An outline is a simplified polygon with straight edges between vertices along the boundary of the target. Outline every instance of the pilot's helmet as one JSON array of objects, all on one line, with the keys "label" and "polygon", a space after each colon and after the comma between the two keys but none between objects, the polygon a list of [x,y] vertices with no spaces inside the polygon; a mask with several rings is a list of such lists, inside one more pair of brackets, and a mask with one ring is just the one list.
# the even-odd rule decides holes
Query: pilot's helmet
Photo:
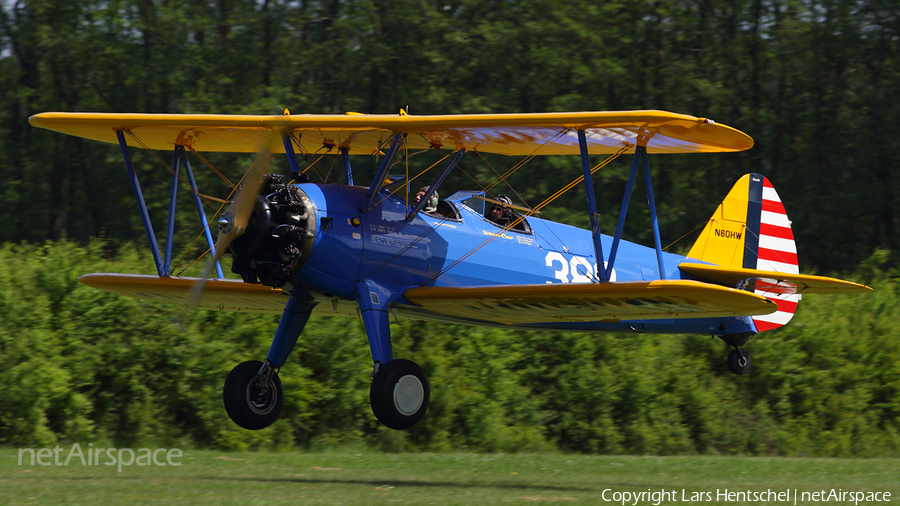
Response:
[{"label": "pilot's helmet", "polygon": [[[436,208],[438,204],[439,200],[439,194],[436,189],[430,200],[426,203],[426,207],[432,208]],[[421,192],[422,193],[427,193],[431,186],[424,186],[419,189],[417,193]]]},{"label": "pilot's helmet", "polygon": [[512,209],[506,206],[513,204],[509,196],[505,194],[498,195],[496,200],[505,204],[502,208],[503,210],[503,216],[508,217],[512,215]]}]

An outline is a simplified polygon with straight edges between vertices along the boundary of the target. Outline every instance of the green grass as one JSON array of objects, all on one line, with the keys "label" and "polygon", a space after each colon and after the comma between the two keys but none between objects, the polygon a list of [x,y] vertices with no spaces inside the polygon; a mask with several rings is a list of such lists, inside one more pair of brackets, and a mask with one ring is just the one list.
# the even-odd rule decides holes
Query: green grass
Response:
[{"label": "green grass", "polygon": [[[685,504],[694,492],[710,492],[714,504],[717,492],[742,492],[791,491],[791,505],[794,491],[890,492],[894,501],[900,500],[900,459],[817,459],[698,456],[675,457],[584,456],[554,453],[538,454],[485,454],[451,453],[394,454],[346,450],[327,452],[253,452],[227,453],[205,450],[185,450],[180,466],[125,466],[119,473],[116,466],[88,466],[73,458],[68,466],[31,466],[27,455],[19,466],[17,449],[0,449],[0,505],[107,504],[191,504],[290,505],[459,504],[531,503],[550,504],[618,504],[603,499],[604,489],[609,500],[614,492],[674,492],[675,500],[662,502]],[[636,504],[654,504],[652,497],[645,497]],[[62,461],[71,447],[63,447]]]}]

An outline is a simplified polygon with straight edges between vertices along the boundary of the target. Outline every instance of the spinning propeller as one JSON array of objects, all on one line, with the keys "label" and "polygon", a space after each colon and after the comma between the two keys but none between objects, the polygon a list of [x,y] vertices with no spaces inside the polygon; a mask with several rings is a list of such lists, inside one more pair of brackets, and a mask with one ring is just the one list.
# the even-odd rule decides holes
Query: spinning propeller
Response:
[{"label": "spinning propeller", "polygon": [[225,253],[232,241],[244,234],[250,217],[253,212],[266,169],[271,161],[271,154],[268,149],[263,148],[255,162],[244,178],[237,195],[227,210],[223,213],[218,221],[219,234],[213,257],[207,266],[207,273],[218,259]]},{"label": "spinning propeller", "polygon": [[237,194],[230,205],[218,220],[218,238],[211,258],[204,268],[199,280],[192,289],[192,297],[195,302],[199,301],[209,277],[216,263],[227,251],[232,242],[246,232],[249,220],[254,210],[256,201],[264,178],[265,172],[271,162],[271,153],[267,146],[260,146],[259,155],[241,181]]}]

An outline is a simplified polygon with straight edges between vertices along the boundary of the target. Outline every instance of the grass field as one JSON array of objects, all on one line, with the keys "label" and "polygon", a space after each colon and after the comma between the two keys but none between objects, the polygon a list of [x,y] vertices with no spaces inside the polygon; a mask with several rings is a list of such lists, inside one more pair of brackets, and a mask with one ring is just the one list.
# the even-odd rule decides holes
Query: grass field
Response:
[{"label": "grass field", "polygon": [[[563,504],[681,504],[689,502],[712,504],[795,504],[809,504],[855,504],[851,495],[825,501],[830,493],[872,493],[890,494],[894,503],[900,501],[900,460],[884,459],[858,460],[690,456],[671,457],[590,456],[558,454],[477,454],[459,453],[389,454],[367,451],[226,453],[204,450],[186,450],[180,458],[173,454],[172,462],[180,465],[123,466],[121,472],[103,455],[97,465],[82,464],[77,455],[66,465],[39,465],[26,453],[20,466],[17,449],[0,449],[0,505],[111,504],[139,505],[144,504],[339,505],[414,504],[430,505],[518,503]],[[62,448],[59,461],[64,462],[72,446]],[[159,453],[157,462],[165,464],[165,453]],[[766,494],[770,491],[783,494],[781,499]],[[812,493],[824,491],[817,502]]]}]

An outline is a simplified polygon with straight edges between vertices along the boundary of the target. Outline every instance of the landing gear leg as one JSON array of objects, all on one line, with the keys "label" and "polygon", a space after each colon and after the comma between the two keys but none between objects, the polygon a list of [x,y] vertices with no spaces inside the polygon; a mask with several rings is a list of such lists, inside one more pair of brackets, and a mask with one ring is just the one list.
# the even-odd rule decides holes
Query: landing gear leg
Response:
[{"label": "landing gear leg", "polygon": [[227,414],[237,425],[250,430],[257,430],[267,427],[277,418],[283,403],[283,390],[277,371],[286,361],[312,311],[313,306],[291,295],[286,306],[265,362],[253,361],[244,362],[235,367],[227,377],[223,390],[223,400]]},{"label": "landing gear leg", "polygon": [[736,346],[729,354],[727,360],[727,364],[730,371],[734,374],[739,375],[743,375],[748,373],[751,367],[751,357],[749,352]]},{"label": "landing gear leg", "polygon": [[365,282],[358,285],[360,293],[357,298],[375,366],[370,392],[370,402],[373,412],[378,420],[387,427],[397,430],[409,429],[424,417],[430,398],[430,385],[424,372],[418,365],[408,360],[393,360],[387,307],[389,296],[384,289],[372,282]]}]

